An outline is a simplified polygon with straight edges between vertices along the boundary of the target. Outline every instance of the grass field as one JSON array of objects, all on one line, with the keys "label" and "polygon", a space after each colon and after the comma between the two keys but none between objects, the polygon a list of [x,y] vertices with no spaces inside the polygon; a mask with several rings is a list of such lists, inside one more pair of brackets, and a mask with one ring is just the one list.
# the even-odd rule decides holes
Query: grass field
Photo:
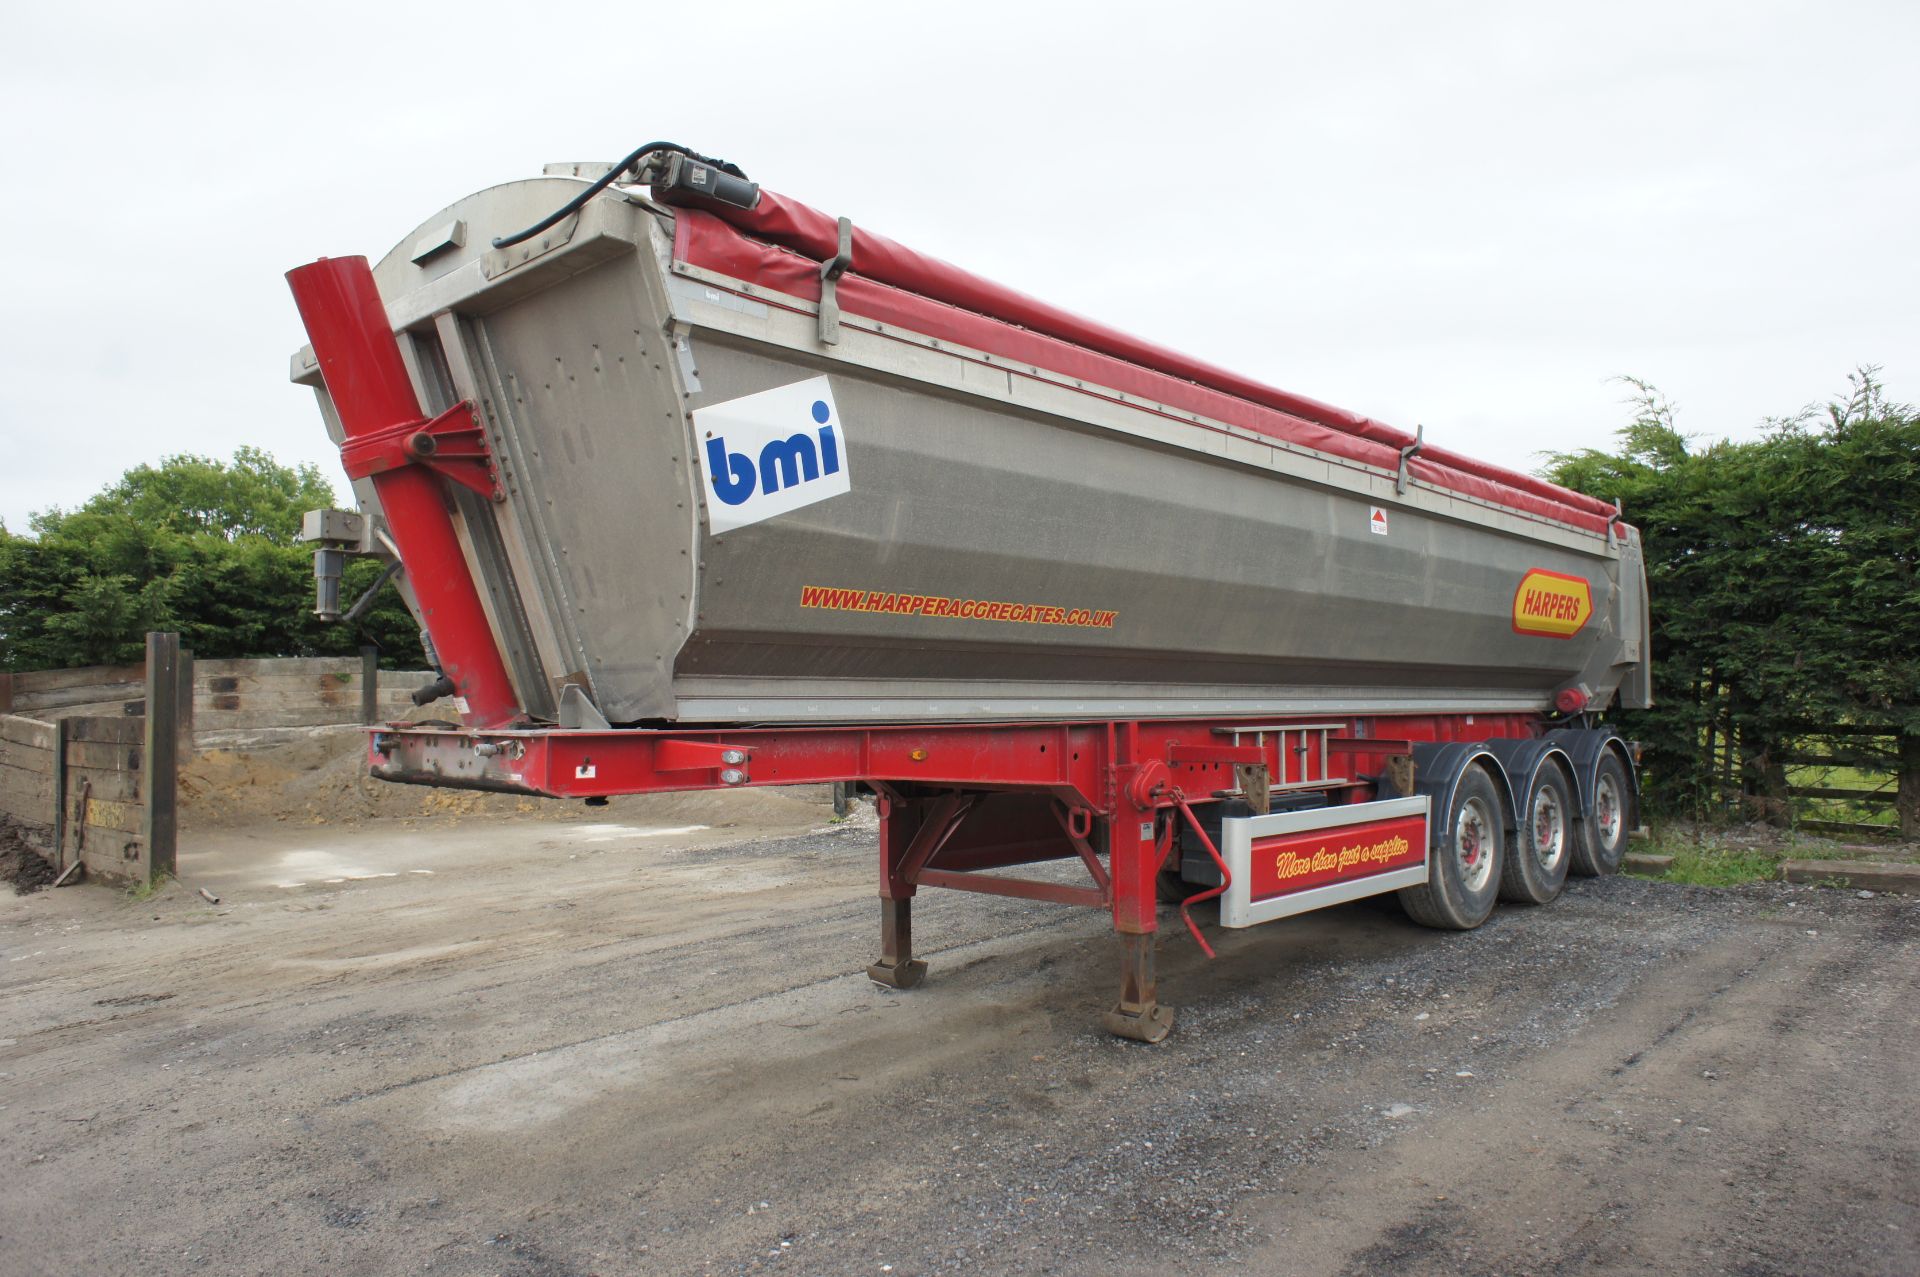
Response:
[{"label": "grass field", "polygon": [[1797,797],[1793,802],[1798,819],[1886,826],[1892,832],[1896,819],[1892,800],[1896,792],[1896,778],[1892,772],[1833,765],[1800,765],[1788,769],[1788,783],[1795,787],[1866,791],[1884,797],[1885,801],[1847,798]]}]

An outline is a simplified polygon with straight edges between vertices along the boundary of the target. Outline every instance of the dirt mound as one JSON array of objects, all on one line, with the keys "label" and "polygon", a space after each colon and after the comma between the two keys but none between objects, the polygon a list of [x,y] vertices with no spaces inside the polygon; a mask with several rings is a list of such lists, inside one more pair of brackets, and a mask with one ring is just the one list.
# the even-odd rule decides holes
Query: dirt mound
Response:
[{"label": "dirt mound", "polygon": [[753,823],[779,814],[791,821],[795,807],[826,806],[825,788],[638,796],[612,799],[607,806],[590,808],[579,802],[399,784],[376,780],[367,773],[364,732],[357,727],[315,729],[292,737],[239,748],[207,748],[182,763],[179,781],[182,826],[190,830],[243,826],[273,821],[303,824],[328,824],[390,819],[457,819],[469,817],[602,821],[623,818],[669,820],[682,818],[708,824]]},{"label": "dirt mound", "polygon": [[54,867],[37,852],[31,848],[11,821],[0,819],[0,879],[11,884],[16,894],[28,894],[42,889],[51,883],[57,874]]}]

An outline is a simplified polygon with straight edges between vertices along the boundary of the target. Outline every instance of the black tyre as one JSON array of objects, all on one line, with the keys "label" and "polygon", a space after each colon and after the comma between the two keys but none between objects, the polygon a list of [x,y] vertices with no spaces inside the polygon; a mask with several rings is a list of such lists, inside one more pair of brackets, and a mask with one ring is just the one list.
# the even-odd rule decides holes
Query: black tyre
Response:
[{"label": "black tyre", "polygon": [[1558,762],[1549,759],[1541,763],[1520,811],[1516,815],[1516,831],[1503,867],[1500,889],[1501,899],[1539,905],[1550,903],[1563,890],[1580,833],[1571,780]]},{"label": "black tyre", "polygon": [[1633,787],[1625,765],[1617,753],[1610,749],[1601,755],[1595,776],[1591,806],[1583,812],[1572,865],[1573,871],[1583,876],[1598,876],[1617,872],[1625,852],[1634,805]]},{"label": "black tyre", "polygon": [[1496,783],[1482,767],[1469,767],[1456,786],[1431,861],[1429,882],[1397,893],[1404,910],[1418,924],[1441,929],[1468,930],[1479,926],[1490,915],[1499,894],[1504,856],[1505,813]]}]

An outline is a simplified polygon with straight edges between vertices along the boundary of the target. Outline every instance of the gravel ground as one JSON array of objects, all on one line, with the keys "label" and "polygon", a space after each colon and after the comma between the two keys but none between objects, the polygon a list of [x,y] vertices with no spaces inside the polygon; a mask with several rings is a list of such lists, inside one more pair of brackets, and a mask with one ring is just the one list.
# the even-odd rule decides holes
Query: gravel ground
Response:
[{"label": "gravel ground", "polygon": [[[1174,920],[1162,933],[1162,996],[1182,1009],[1175,1037],[1155,1048],[1114,1040],[1096,1028],[1118,980],[1112,933],[1094,912],[944,892],[922,896],[915,929],[934,970],[924,988],[901,995],[859,977],[877,942],[871,825],[824,827],[820,809],[793,802],[726,829],[465,822],[459,828],[239,829],[204,838],[182,858],[186,884],[144,903],[97,886],[0,898],[0,1273],[626,1274],[1603,1273],[1913,1273],[1920,1270],[1920,1123],[1912,1105],[1920,1047],[1920,901],[1774,884],[1721,891],[1618,878],[1577,883],[1550,909],[1506,908],[1471,935],[1425,932],[1373,901],[1216,939],[1221,959],[1207,964]],[[335,864],[351,859],[375,869],[288,886],[249,863]],[[220,882],[218,907],[191,892],[195,881]]]}]

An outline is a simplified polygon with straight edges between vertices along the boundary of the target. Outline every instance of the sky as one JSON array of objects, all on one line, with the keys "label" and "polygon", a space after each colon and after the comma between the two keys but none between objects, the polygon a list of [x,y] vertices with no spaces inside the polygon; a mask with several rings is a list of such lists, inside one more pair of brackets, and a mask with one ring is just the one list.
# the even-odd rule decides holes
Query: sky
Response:
[{"label": "sky", "polygon": [[308,391],[287,383],[288,356],[305,341],[282,274],[316,256],[380,255],[454,198],[563,160],[610,160],[655,137],[733,160],[764,185],[1057,304],[1295,391],[1378,417],[1470,454],[1532,470],[1546,451],[1608,446],[1629,415],[1620,375],[1649,379],[1676,404],[1681,429],[1705,438],[1754,436],[1765,420],[1841,393],[1854,366],[1875,363],[1895,400],[1920,401],[1920,94],[1920,2],[1215,4],[581,3],[33,5],[10,11],[0,77],[1,236],[8,245],[0,307],[0,523],[23,532],[30,511],[78,504],[131,466],[181,452],[225,456],[250,443],[344,481]]}]

